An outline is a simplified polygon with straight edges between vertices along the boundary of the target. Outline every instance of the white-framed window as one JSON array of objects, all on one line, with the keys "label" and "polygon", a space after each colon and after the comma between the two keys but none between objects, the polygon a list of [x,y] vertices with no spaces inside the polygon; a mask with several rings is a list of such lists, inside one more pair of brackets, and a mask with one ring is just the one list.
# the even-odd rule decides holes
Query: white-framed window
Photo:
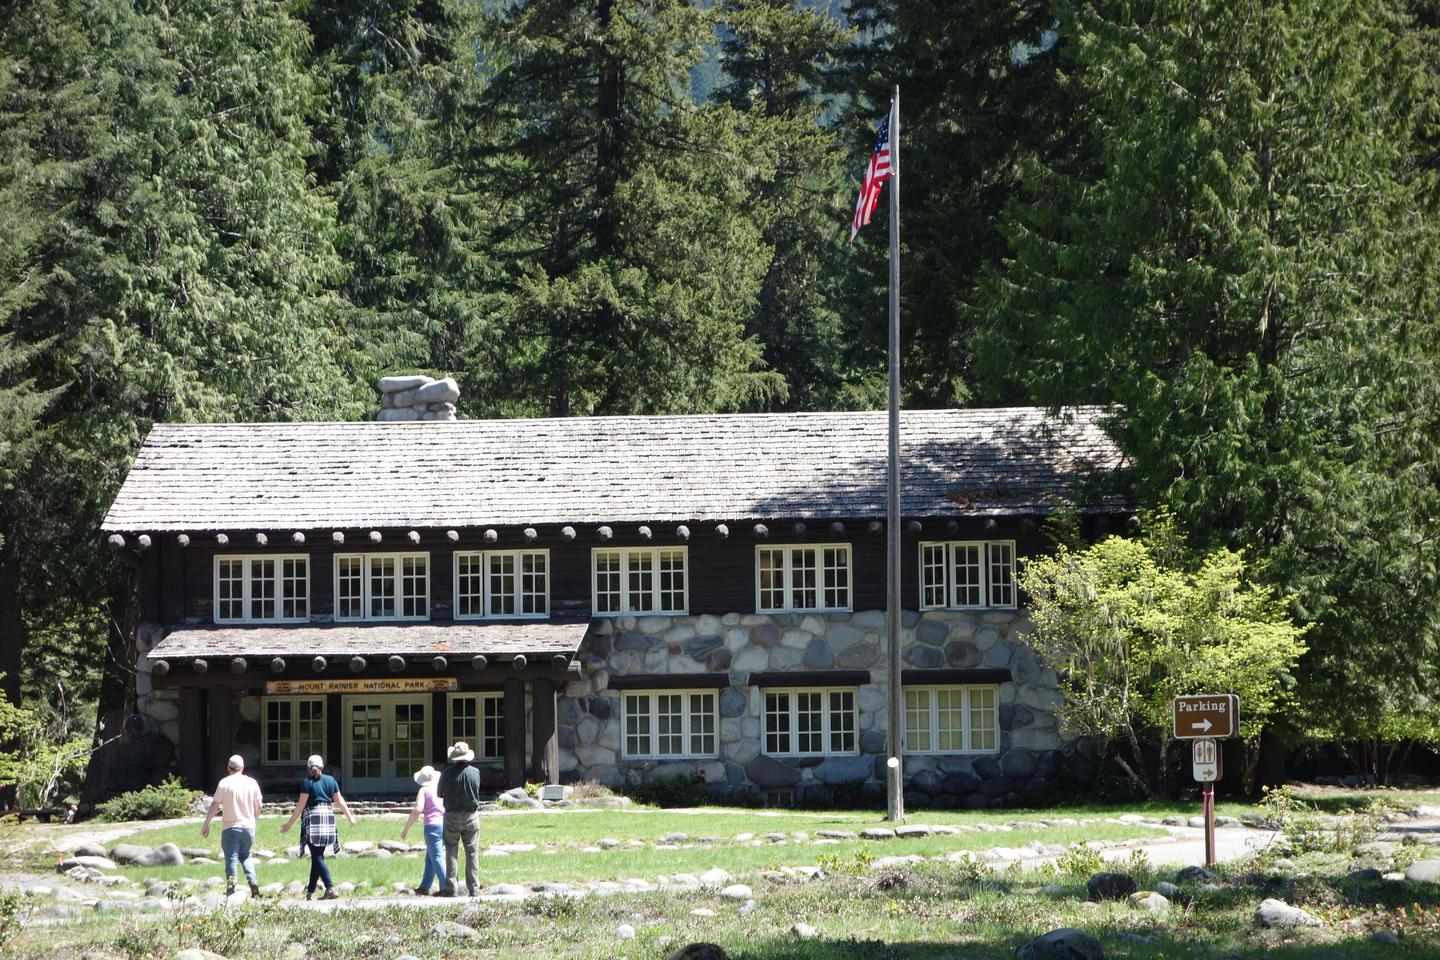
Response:
[{"label": "white-framed window", "polygon": [[454,553],[454,614],[457,619],[509,618],[548,618],[549,550],[518,550],[514,551],[458,551]]},{"label": "white-framed window", "polygon": [[629,759],[662,758],[707,758],[718,756],[718,693],[714,690],[690,690],[626,691],[623,695],[624,756]]},{"label": "white-framed window", "polygon": [[321,697],[267,697],[263,699],[262,762],[268,764],[301,763],[312,754],[324,754],[326,736],[325,699]]},{"label": "white-framed window", "polygon": [[851,607],[851,549],[849,544],[819,544],[811,545],[756,546],[756,584],[757,612],[828,611],[848,611]]},{"label": "white-framed window", "polygon": [[995,753],[999,748],[998,685],[945,685],[941,686],[906,686],[904,690],[905,725],[904,746],[907,753]]},{"label": "white-framed window", "polygon": [[766,689],[763,693],[764,703],[762,750],[769,755],[798,756],[854,755],[858,751],[856,702],[857,687],[829,688]]},{"label": "white-framed window", "polygon": [[425,620],[429,618],[429,598],[428,553],[384,553],[380,554],[336,554],[335,559],[335,619],[340,620]]},{"label": "white-framed window", "polygon": [[923,542],[919,545],[920,603],[922,609],[956,608],[965,609],[1016,607],[1015,562],[1016,556],[1014,540],[997,541],[965,541]]},{"label": "white-framed window", "polygon": [[214,619],[216,623],[305,621],[309,619],[308,594],[308,555],[227,556],[215,556],[214,567]]},{"label": "white-framed window", "polygon": [[616,547],[592,549],[592,608],[595,615],[638,614],[650,613],[683,614],[688,610],[688,547],[662,547],[654,548]]},{"label": "white-framed window", "polygon": [[503,694],[499,692],[457,693],[449,695],[450,742],[463,741],[469,743],[479,759],[488,760],[502,759],[504,754],[504,727]]}]

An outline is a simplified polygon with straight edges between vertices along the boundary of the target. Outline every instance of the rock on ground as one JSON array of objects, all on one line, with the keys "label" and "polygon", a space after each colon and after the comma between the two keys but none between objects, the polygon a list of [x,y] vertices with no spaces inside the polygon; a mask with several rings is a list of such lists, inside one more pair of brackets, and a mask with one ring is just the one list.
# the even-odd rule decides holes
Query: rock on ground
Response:
[{"label": "rock on ground", "polygon": [[1135,879],[1126,874],[1110,872],[1102,872],[1094,875],[1087,882],[1086,888],[1089,899],[1097,901],[1122,899],[1137,891]]},{"label": "rock on ground", "polygon": [[815,927],[803,922],[797,922],[792,928],[792,932],[797,938],[805,940],[813,939],[818,936],[818,931]]},{"label": "rock on ground", "polygon": [[1428,859],[1416,861],[1405,872],[1406,879],[1413,882],[1431,882],[1440,881],[1440,859]]},{"label": "rock on ground", "polygon": [[474,939],[479,937],[479,932],[472,927],[450,920],[442,920],[437,922],[432,929],[437,936],[447,939]]},{"label": "rock on ground", "polygon": [[1270,927],[1321,926],[1324,922],[1304,910],[1274,899],[1264,899],[1255,911],[1256,920],[1263,926]]},{"label": "rock on ground", "polygon": [[619,924],[615,930],[615,936],[617,940],[624,941],[635,939],[636,933],[634,927],[628,924]]},{"label": "rock on ground", "polygon": [[1098,940],[1090,934],[1070,928],[1060,928],[1026,942],[1016,952],[1016,960],[1104,960],[1104,951]]},{"label": "rock on ground", "polygon": [[749,900],[753,895],[751,888],[747,885],[743,884],[734,884],[724,888],[720,893],[721,897],[726,899],[742,901]]}]

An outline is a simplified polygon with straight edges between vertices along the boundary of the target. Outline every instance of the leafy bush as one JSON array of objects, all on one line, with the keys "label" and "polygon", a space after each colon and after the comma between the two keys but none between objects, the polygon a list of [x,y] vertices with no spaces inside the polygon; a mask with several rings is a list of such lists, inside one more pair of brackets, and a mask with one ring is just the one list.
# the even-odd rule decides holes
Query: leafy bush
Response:
[{"label": "leafy bush", "polygon": [[1265,824],[1281,832],[1285,840],[1274,851],[1287,857],[1310,853],[1349,853],[1358,846],[1374,839],[1383,825],[1386,808],[1383,803],[1370,802],[1363,807],[1341,811],[1335,815],[1325,814],[1298,796],[1286,785],[1272,789],[1268,788],[1260,805]]},{"label": "leafy bush", "polygon": [[874,853],[867,847],[859,847],[851,857],[845,858],[835,854],[822,854],[817,857],[817,863],[825,872],[833,874],[847,874],[861,876],[867,875],[876,858]]},{"label": "leafy bush", "polygon": [[953,862],[955,871],[955,879],[963,883],[977,883],[994,879],[995,873],[992,867],[977,858],[972,854],[967,852]]},{"label": "leafy bush", "polygon": [[523,785],[523,789],[527,797],[534,798],[538,797],[541,789],[545,784],[540,781],[530,781],[526,780]]},{"label": "leafy bush", "polygon": [[571,799],[578,800],[606,798],[615,796],[614,790],[596,780],[586,780],[572,784]]},{"label": "leafy bush", "polygon": [[673,807],[694,806],[709,799],[704,782],[693,777],[678,774],[659,777],[631,789],[629,795],[634,802],[645,805],[660,807]]},{"label": "leafy bush", "polygon": [[1056,867],[1061,875],[1070,877],[1087,878],[1105,869],[1105,861],[1098,851],[1082,843],[1075,843],[1056,859]]},{"label": "leafy bush", "polygon": [[181,817],[190,813],[192,805],[199,794],[181,783],[178,778],[172,776],[161,783],[126,793],[98,805],[96,811],[97,819],[113,822],[162,819]]},{"label": "leafy bush", "polygon": [[90,753],[91,741],[85,718],[71,712],[62,698],[58,706],[49,704],[33,708],[17,707],[0,696],[0,768],[0,785],[16,785],[21,807],[47,807],[78,789]]},{"label": "leafy bush", "polygon": [[21,909],[21,893],[17,890],[0,892],[0,950],[3,950],[18,933],[22,926],[20,917]]}]

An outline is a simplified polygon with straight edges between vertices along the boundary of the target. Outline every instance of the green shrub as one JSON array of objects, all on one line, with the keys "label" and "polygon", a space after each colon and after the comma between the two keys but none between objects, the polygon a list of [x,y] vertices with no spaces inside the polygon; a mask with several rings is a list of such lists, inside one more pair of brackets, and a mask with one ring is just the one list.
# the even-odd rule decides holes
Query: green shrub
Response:
[{"label": "green shrub", "polygon": [[704,802],[709,799],[704,782],[688,776],[678,774],[659,777],[631,789],[629,795],[634,802],[645,805],[660,807],[676,807],[693,806]]},{"label": "green shrub", "polygon": [[98,805],[96,809],[97,818],[104,821],[117,822],[139,820],[166,819],[187,816],[191,811],[191,806],[199,794],[181,783],[178,778],[172,776],[160,784],[146,787],[140,790],[128,792]]},{"label": "green shrub", "polygon": [[1075,843],[1056,859],[1056,867],[1061,875],[1078,878],[1087,878],[1105,869],[1105,861],[1098,851],[1082,843]]},{"label": "green shrub", "polygon": [[21,893],[17,890],[0,892],[0,949],[4,948],[19,932],[21,928]]},{"label": "green shrub", "polygon": [[1383,826],[1386,809],[1383,804],[1367,803],[1363,808],[1342,810],[1335,815],[1326,815],[1298,796],[1287,785],[1267,790],[1261,803],[1263,823],[1283,833],[1284,842],[1271,849],[1278,855],[1293,857],[1308,853],[1349,853],[1358,846],[1373,840]]},{"label": "green shrub", "polygon": [[604,784],[594,780],[586,780],[572,784],[571,799],[576,800],[605,798],[615,796],[614,791]]}]

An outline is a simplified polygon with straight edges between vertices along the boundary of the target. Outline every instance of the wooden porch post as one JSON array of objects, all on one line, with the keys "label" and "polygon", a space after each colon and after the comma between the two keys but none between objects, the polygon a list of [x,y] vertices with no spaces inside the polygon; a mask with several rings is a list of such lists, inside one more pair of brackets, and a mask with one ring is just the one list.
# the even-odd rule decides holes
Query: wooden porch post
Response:
[{"label": "wooden porch post", "polygon": [[536,777],[542,783],[548,784],[559,783],[559,752],[556,720],[557,716],[557,689],[554,681],[545,677],[535,678],[532,686],[533,708],[533,739],[532,760]]},{"label": "wooden porch post", "polygon": [[209,781],[202,786],[208,791],[226,774],[227,761],[233,752],[233,703],[230,688],[218,685],[209,689],[207,696],[209,720],[208,740],[209,744],[207,763],[210,775]]},{"label": "wooden porch post", "polygon": [[523,786],[525,771],[525,724],[524,681],[518,677],[509,677],[504,682],[503,708],[505,740],[504,747],[504,775],[507,787]]},{"label": "wooden porch post", "polygon": [[188,787],[205,790],[204,778],[205,772],[204,713],[203,690],[193,687],[182,687],[179,692],[179,710],[178,727],[180,738],[177,748],[177,754],[180,778]]}]

